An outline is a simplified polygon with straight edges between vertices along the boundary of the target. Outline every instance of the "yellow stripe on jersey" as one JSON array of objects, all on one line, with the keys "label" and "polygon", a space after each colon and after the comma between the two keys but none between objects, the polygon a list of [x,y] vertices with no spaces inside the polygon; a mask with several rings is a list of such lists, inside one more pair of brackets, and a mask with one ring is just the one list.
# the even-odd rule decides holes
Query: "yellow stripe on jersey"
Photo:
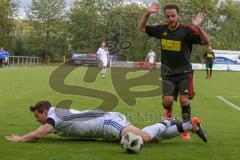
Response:
[{"label": "yellow stripe on jersey", "polygon": [[213,54],[212,53],[208,53],[207,56],[209,58],[213,58]]},{"label": "yellow stripe on jersey", "polygon": [[162,39],[161,41],[162,49],[166,50],[175,51],[181,51],[181,41],[177,41],[171,40]]}]

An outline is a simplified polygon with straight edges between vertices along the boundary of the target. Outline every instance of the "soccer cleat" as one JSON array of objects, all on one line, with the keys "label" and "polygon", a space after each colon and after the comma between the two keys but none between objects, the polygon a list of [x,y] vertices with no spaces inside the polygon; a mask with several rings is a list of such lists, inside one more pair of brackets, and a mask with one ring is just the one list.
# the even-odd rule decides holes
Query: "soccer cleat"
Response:
[{"label": "soccer cleat", "polygon": [[189,140],[190,138],[190,133],[185,131],[185,132],[182,133],[182,139],[185,140]]},{"label": "soccer cleat", "polygon": [[199,117],[196,117],[192,118],[192,131],[197,134],[199,138],[200,138],[205,142],[207,142],[207,136],[205,131],[202,125],[201,126],[201,121]]}]

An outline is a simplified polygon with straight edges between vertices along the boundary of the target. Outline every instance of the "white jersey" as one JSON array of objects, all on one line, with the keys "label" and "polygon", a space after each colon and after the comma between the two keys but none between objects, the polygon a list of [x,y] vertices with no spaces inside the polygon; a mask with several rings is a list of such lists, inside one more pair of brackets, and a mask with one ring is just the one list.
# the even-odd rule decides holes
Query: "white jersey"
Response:
[{"label": "white jersey", "polygon": [[107,61],[109,53],[108,48],[104,47],[102,47],[98,49],[97,53],[96,53],[98,58],[101,60]]},{"label": "white jersey", "polygon": [[155,61],[156,56],[154,52],[149,52],[147,56],[148,62],[150,63],[154,63]]},{"label": "white jersey", "polygon": [[69,110],[52,107],[49,110],[48,114],[48,118],[53,120],[55,124],[54,123],[54,128],[53,133],[58,135],[60,136],[74,138],[103,138],[107,140],[112,141],[119,140],[120,138],[119,136],[122,129],[124,129],[127,125],[131,124],[126,120],[125,116],[119,113],[115,112],[106,112],[94,110],[90,110],[80,111],[71,109]]}]

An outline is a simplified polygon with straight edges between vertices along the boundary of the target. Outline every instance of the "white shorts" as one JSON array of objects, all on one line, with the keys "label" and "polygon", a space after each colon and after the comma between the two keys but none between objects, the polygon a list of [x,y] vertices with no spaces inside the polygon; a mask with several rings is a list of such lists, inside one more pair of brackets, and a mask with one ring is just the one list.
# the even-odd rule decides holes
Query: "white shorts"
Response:
[{"label": "white shorts", "polygon": [[99,63],[99,67],[106,67],[107,65],[107,59],[100,59]]},{"label": "white shorts", "polygon": [[126,118],[123,114],[116,112],[110,112],[106,113],[103,126],[104,130],[104,132],[105,140],[110,141],[116,141],[120,140],[120,134],[123,129],[127,126],[130,125],[130,121],[129,123]]},{"label": "white shorts", "polygon": [[149,64],[154,64],[154,59],[149,59],[149,63],[148,61]]}]

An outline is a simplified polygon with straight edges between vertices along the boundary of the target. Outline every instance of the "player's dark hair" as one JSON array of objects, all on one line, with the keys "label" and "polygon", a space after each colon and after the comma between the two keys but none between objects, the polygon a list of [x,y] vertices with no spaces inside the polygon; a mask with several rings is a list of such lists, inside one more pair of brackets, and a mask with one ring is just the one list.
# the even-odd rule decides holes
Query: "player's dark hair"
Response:
[{"label": "player's dark hair", "polygon": [[50,110],[48,109],[52,106],[50,102],[48,101],[38,101],[34,106],[30,106],[30,110],[31,112],[38,111],[39,113],[43,113],[44,109]]},{"label": "player's dark hair", "polygon": [[175,4],[169,4],[164,7],[164,12],[165,14],[165,10],[170,9],[175,9],[179,15],[180,11],[179,7]]}]

